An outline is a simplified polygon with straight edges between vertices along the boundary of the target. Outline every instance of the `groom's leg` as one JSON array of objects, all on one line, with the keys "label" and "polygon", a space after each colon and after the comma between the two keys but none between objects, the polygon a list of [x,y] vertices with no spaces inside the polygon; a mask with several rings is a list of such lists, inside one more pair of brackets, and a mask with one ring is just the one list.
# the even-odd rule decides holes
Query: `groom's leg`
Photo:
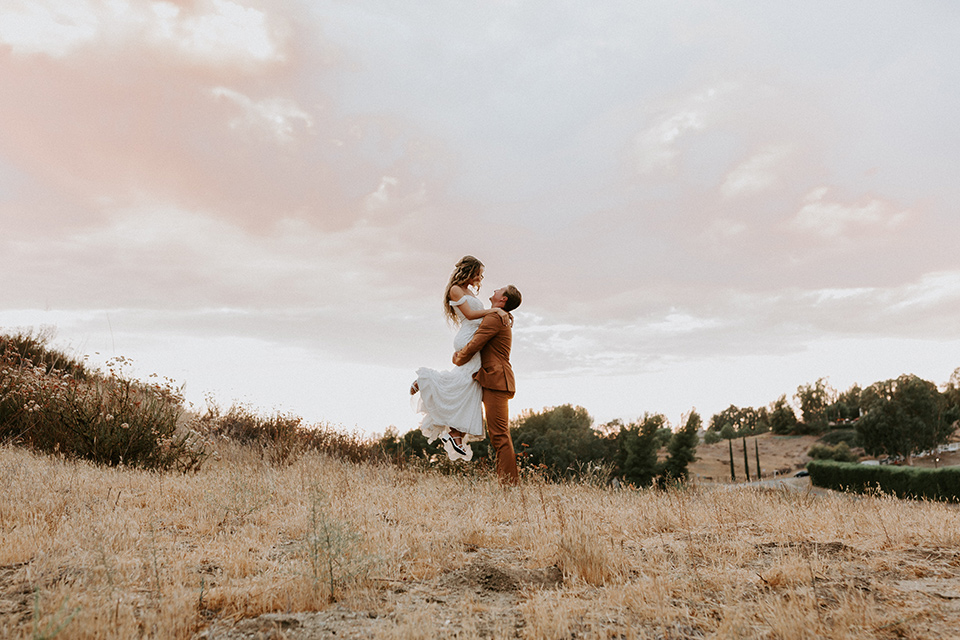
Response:
[{"label": "groom's leg", "polygon": [[482,398],[486,416],[487,429],[491,443],[496,453],[496,471],[502,483],[517,484],[519,480],[515,452],[509,429],[509,418],[508,401],[512,393],[492,390],[484,388]]}]

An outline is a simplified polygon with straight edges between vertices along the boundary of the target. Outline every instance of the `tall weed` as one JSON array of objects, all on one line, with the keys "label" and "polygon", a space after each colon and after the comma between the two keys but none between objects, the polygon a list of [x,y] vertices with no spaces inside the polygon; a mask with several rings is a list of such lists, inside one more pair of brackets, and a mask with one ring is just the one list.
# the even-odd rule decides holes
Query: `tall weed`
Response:
[{"label": "tall weed", "polygon": [[313,450],[335,458],[355,463],[383,460],[384,456],[375,442],[356,434],[340,432],[328,424],[307,425],[300,417],[278,412],[272,415],[262,415],[246,405],[234,405],[224,412],[212,401],[208,399],[206,413],[199,419],[203,432],[215,438],[225,439],[242,444],[258,447],[263,458],[273,464],[282,465],[295,463],[305,451]]}]

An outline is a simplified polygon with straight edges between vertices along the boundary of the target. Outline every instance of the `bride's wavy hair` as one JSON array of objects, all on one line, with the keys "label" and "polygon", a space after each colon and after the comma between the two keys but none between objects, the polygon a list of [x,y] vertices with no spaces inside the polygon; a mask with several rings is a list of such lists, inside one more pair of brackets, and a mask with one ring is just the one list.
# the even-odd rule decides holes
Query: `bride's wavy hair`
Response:
[{"label": "bride's wavy hair", "polygon": [[450,300],[450,291],[453,286],[460,286],[466,289],[466,284],[476,277],[484,267],[483,263],[473,256],[467,255],[460,259],[455,266],[445,290],[443,306],[445,317],[456,325],[460,325],[460,319],[457,315],[453,307],[449,304]]}]

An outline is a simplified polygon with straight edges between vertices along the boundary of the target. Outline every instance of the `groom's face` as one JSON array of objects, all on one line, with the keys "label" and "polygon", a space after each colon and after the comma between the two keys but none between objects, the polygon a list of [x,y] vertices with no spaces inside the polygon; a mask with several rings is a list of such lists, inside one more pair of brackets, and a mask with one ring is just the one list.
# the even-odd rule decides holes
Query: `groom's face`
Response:
[{"label": "groom's face", "polygon": [[504,287],[494,291],[493,295],[489,299],[492,307],[503,307],[507,300],[505,295],[506,287]]}]

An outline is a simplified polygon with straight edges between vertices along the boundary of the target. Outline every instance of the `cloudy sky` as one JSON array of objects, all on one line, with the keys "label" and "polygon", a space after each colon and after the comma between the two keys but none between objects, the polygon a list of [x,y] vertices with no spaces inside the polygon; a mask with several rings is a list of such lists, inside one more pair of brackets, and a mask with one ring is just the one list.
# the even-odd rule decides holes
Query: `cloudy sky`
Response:
[{"label": "cloudy sky", "polygon": [[694,406],[706,417],[728,405],[764,405],[822,376],[839,390],[911,372],[942,384],[960,364],[960,7],[946,0],[773,3],[755,0],[721,2],[550,0],[367,1],[299,0],[0,0],[0,328],[56,326],[58,345],[101,359],[120,354],[132,358],[138,376],[156,372],[182,382],[191,401],[243,402],[371,433],[417,425],[406,390],[417,367],[448,368],[453,333],[441,315],[443,289],[454,262],[468,253],[487,264],[484,298],[497,286],[514,282],[525,296],[517,317],[513,357],[519,388],[512,412],[570,403],[582,405],[599,421],[663,411],[673,423]]}]

